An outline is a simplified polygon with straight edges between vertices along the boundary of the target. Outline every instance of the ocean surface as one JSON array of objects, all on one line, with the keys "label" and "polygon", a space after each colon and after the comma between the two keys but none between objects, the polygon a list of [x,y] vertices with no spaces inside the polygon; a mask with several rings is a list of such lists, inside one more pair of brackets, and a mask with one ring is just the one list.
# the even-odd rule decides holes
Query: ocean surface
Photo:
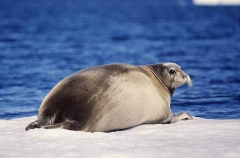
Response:
[{"label": "ocean surface", "polygon": [[43,99],[56,83],[67,76],[79,70],[93,66],[114,63],[126,63],[140,65],[167,62],[175,62],[181,66],[183,70],[189,74],[193,80],[194,87],[190,88],[184,86],[177,89],[172,99],[171,107],[174,113],[185,111],[197,117],[216,119],[240,119],[240,7],[221,7],[194,6],[191,1],[183,0],[170,1],[164,0],[133,0],[129,1],[125,0],[120,1],[116,0],[71,0],[65,1],[53,0],[49,1],[27,0],[2,0],[0,4],[0,119],[9,119],[37,115],[38,109]]}]

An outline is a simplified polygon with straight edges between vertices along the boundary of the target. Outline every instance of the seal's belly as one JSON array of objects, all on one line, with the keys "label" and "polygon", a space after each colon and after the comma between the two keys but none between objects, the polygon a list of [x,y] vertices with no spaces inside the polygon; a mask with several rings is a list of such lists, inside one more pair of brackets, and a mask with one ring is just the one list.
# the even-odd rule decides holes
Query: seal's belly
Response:
[{"label": "seal's belly", "polygon": [[99,99],[98,105],[95,106],[101,108],[95,108],[92,116],[86,125],[83,130],[88,131],[108,131],[127,128],[139,125],[145,123],[149,123],[158,122],[166,118],[170,115],[170,97],[166,98],[153,83],[148,77],[141,73],[135,72],[131,76],[115,78],[110,87],[107,91],[103,96],[98,96],[99,98],[104,97],[101,99]]}]

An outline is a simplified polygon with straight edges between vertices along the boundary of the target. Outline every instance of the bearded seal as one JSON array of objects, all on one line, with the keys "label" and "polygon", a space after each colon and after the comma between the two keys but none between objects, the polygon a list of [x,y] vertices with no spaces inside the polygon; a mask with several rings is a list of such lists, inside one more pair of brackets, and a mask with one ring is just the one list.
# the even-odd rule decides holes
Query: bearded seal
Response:
[{"label": "bearded seal", "polygon": [[162,64],[157,64],[141,66],[137,66],[126,64],[118,64],[104,65],[81,70],[63,79],[57,84],[53,88],[44,99],[39,109],[38,116],[38,120],[31,123],[26,127],[26,130],[37,128],[43,128],[47,129],[56,128],[61,128],[71,130],[77,130],[89,132],[106,132],[126,129],[143,124],[163,124],[176,122],[182,120],[193,119],[189,114],[185,112],[177,115],[173,114],[170,108],[171,96],[178,87],[186,83],[190,86],[193,86],[190,77],[185,72],[181,70],[181,67],[174,63],[160,63]]}]

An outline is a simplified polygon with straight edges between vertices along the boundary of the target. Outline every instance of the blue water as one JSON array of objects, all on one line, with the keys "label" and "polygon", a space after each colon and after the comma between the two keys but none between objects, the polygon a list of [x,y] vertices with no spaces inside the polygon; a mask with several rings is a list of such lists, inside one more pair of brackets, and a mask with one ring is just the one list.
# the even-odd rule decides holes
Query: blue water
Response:
[{"label": "blue water", "polygon": [[72,0],[64,1],[54,0],[50,1],[24,0],[7,0],[1,1],[0,10],[0,115],[0,119],[9,119],[36,115],[41,102],[54,85],[63,78],[81,69],[97,65],[113,63],[127,63],[139,65],[169,61],[178,63],[194,80],[194,88],[183,86],[176,91],[172,99],[171,109],[176,113],[186,111],[192,115],[205,118],[222,119],[240,119],[240,7],[199,7],[192,5],[191,1],[183,0],[173,1],[161,0],[136,0],[128,1],[106,0],[102,1],[92,0]]}]

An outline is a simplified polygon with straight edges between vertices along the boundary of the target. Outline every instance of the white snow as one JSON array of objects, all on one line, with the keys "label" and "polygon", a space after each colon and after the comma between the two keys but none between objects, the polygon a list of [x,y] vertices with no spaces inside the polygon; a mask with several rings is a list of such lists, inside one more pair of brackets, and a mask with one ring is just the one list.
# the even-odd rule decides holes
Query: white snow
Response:
[{"label": "white snow", "polygon": [[235,157],[240,157],[240,120],[217,120],[203,119],[194,117],[194,120],[177,122],[178,123],[163,125],[159,124],[149,125],[142,125],[129,130],[107,133],[98,132],[96,133],[92,133],[77,131],[72,131],[61,129],[53,129],[49,130],[43,129],[37,129],[25,131],[25,127],[31,122],[37,119],[35,116],[30,117],[8,120],[0,120],[0,158],[15,157],[19,157],[28,158],[39,157],[43,158],[48,157],[54,158],[64,157],[68,158],[75,157],[117,158],[159,158],[163,157],[170,158],[198,158]]},{"label": "white snow", "polygon": [[240,5],[240,0],[193,0],[193,3],[196,5]]}]

